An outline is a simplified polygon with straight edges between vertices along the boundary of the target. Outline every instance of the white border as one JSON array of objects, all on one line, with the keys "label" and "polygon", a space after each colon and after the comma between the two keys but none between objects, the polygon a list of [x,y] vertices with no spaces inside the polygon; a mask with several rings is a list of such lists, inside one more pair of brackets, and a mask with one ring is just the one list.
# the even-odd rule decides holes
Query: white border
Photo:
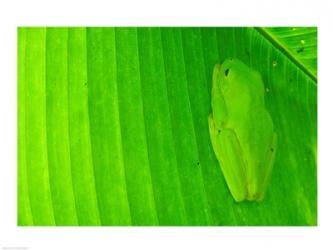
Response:
[{"label": "white border", "polygon": [[[179,0],[159,1],[154,0],[132,1],[127,0],[115,1],[71,1],[67,0],[47,1],[1,1],[0,6],[1,29],[0,44],[1,79],[0,84],[0,108],[1,112],[0,147],[1,156],[0,173],[0,247],[28,247],[32,249],[99,249],[106,246],[111,246],[119,248],[172,249],[182,248],[187,249],[294,249],[333,249],[331,236],[333,217],[332,190],[333,177],[332,146],[332,132],[333,124],[330,118],[333,106],[332,100],[333,86],[331,74],[333,64],[332,48],[333,44],[331,24],[332,18],[330,1],[282,0],[270,1],[266,0],[254,1],[226,0],[184,1]],[[17,128],[16,119],[16,73],[16,26],[38,26],[55,25],[66,26],[70,25],[91,26],[263,26],[282,25],[319,26],[319,109],[318,132],[319,136],[318,171],[318,211],[319,227],[313,227],[163,227],[92,227],[88,228],[68,227],[64,228],[44,227],[32,227],[22,228],[16,227],[16,132]]]}]

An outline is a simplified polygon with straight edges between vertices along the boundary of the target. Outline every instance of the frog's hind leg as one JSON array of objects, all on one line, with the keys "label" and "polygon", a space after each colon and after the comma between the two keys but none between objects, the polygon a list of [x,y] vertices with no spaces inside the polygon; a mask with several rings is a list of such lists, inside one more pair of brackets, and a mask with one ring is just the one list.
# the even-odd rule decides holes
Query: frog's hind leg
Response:
[{"label": "frog's hind leg", "polygon": [[266,166],[266,170],[267,169],[263,175],[264,176],[260,191],[256,200],[258,201],[262,201],[265,195],[271,175],[275,158],[276,152],[277,139],[277,135],[275,132],[273,135],[272,142],[266,154],[265,159],[264,166]]},{"label": "frog's hind leg", "polygon": [[247,186],[245,172],[245,164],[244,159],[242,154],[242,150],[238,139],[233,129],[223,128],[216,131],[217,135],[215,142],[215,146],[214,150],[217,156],[219,163],[227,184],[232,195],[237,202],[239,202],[245,199],[247,195]]}]

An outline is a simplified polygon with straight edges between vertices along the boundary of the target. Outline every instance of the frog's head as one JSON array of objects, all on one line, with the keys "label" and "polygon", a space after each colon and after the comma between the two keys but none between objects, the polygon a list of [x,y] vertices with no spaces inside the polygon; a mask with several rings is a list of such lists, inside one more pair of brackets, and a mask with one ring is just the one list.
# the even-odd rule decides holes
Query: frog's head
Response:
[{"label": "frog's head", "polygon": [[244,63],[237,59],[232,58],[225,60],[222,64],[220,68],[219,77],[221,85],[220,86],[223,95],[227,102],[233,102],[237,100],[237,102],[241,101],[246,103],[248,100],[247,96],[248,90],[247,77],[249,76],[248,72],[248,67]]},{"label": "frog's head", "polygon": [[227,105],[231,108],[235,108],[241,110],[250,105],[252,96],[252,92],[250,84],[252,84],[253,80],[253,73],[250,68],[238,59],[233,58],[231,59],[226,59],[220,67],[218,78],[219,78],[220,86],[219,86],[225,101]]}]

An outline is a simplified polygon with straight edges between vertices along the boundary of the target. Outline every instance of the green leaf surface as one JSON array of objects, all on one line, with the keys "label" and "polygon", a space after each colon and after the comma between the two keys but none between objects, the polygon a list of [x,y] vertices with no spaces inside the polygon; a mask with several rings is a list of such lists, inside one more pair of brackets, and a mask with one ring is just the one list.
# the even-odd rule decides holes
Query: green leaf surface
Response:
[{"label": "green leaf surface", "polygon": [[[316,30],[298,29],[301,35],[291,35],[290,28],[136,28],[22,28],[18,28],[18,225],[220,225],[317,225],[317,88],[316,75],[316,51],[312,45],[316,42]],[[214,65],[229,57],[238,58],[262,75],[266,91],[265,95],[266,105],[272,117],[278,136],[277,154],[270,184],[264,202],[235,202],[228,189],[211,145],[208,127],[208,116],[210,112],[211,82]],[[299,39],[306,41],[302,54],[296,51]]]},{"label": "green leaf surface", "polygon": [[317,81],[317,27],[272,27],[270,28],[261,28],[257,29],[262,32],[262,34],[274,44],[278,47],[297,65],[307,74],[315,81]]}]

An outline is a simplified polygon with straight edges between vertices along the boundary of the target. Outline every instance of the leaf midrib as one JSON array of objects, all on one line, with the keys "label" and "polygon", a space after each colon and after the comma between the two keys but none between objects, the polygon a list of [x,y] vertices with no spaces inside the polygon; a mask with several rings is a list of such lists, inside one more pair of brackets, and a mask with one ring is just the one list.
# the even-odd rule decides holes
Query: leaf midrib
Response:
[{"label": "leaf midrib", "polygon": [[265,38],[270,42],[271,42],[273,46],[274,46],[280,51],[289,59],[299,68],[309,77],[316,83],[317,83],[317,76],[310,71],[303,63],[290,53],[290,51],[276,39],[272,36],[270,32],[268,32],[266,28],[260,27],[255,27],[255,30],[258,32]]}]

